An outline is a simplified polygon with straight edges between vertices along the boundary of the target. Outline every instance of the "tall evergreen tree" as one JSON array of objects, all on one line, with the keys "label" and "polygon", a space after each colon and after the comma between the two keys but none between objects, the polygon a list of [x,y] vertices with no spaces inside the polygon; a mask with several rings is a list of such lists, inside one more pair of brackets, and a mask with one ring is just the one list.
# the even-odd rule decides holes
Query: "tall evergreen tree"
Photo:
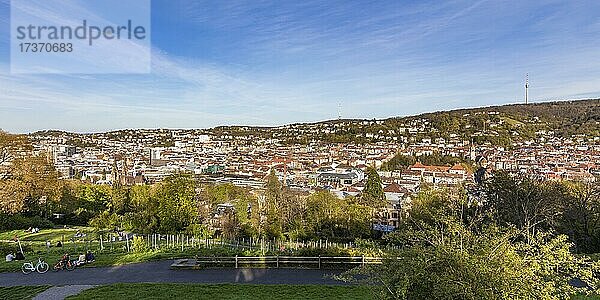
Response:
[{"label": "tall evergreen tree", "polygon": [[367,181],[364,189],[362,195],[362,199],[365,204],[370,206],[374,208],[377,208],[385,206],[385,194],[384,194],[382,181],[375,168],[371,167],[367,170]]}]

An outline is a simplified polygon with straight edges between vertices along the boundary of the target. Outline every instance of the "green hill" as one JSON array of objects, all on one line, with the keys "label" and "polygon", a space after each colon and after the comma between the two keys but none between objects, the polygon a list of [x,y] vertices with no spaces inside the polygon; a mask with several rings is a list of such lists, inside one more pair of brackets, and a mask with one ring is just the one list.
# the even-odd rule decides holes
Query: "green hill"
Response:
[{"label": "green hill", "polygon": [[[514,142],[528,140],[540,135],[560,137],[570,137],[576,135],[600,136],[600,99],[588,99],[590,100],[563,101],[483,107],[426,113],[414,116],[389,118],[380,120],[370,119],[346,119],[325,121],[314,123],[298,123],[275,127],[237,126],[222,126],[209,129],[186,129],[185,133],[213,135],[217,137],[242,138],[250,143],[257,138],[267,138],[276,139],[287,144],[305,144],[311,142],[340,143],[405,142],[418,142],[424,139],[454,139],[471,140],[477,144],[490,143],[496,145],[508,146]],[[169,129],[145,129],[135,130],[128,129],[104,133],[96,133],[87,135],[66,133],[69,139],[84,145],[85,135],[102,139],[136,141],[151,133],[167,145],[173,145],[173,136]],[[45,136],[62,134],[58,131],[41,131],[31,135]]]}]

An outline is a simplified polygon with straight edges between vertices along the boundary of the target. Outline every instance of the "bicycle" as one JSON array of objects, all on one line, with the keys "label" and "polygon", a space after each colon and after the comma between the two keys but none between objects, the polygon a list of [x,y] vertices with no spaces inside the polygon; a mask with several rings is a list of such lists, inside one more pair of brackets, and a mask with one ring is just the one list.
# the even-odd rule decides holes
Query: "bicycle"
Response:
[{"label": "bicycle", "polygon": [[44,261],[40,258],[38,258],[38,263],[34,266],[33,262],[25,262],[22,267],[21,269],[24,274],[29,274],[35,271],[36,271],[41,274],[46,273],[49,269],[49,265]]},{"label": "bicycle", "polygon": [[68,255],[66,254],[54,265],[52,270],[55,272],[62,270],[72,271],[74,270],[76,266],[75,265],[70,259]]}]

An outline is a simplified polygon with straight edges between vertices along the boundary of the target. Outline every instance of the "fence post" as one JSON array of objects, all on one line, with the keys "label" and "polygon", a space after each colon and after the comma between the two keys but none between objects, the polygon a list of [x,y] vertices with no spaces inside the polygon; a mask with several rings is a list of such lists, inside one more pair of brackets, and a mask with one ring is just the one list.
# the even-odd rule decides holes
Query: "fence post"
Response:
[{"label": "fence post", "polygon": [[126,235],[126,242],[127,252],[130,252],[129,237],[127,233]]},{"label": "fence post", "polygon": [[103,237],[101,234],[100,239],[100,246],[101,250],[104,250],[103,245]]},{"label": "fence post", "polygon": [[318,268],[321,269],[321,255],[319,255],[318,260]]},{"label": "fence post", "polygon": [[235,258],[235,267],[237,270],[238,266],[238,255],[236,255]]},{"label": "fence post", "polygon": [[365,263],[365,259],[364,255],[361,256],[362,261],[362,265],[364,268]]},{"label": "fence post", "polygon": [[279,268],[279,255],[277,255],[276,258],[277,260],[276,267]]}]

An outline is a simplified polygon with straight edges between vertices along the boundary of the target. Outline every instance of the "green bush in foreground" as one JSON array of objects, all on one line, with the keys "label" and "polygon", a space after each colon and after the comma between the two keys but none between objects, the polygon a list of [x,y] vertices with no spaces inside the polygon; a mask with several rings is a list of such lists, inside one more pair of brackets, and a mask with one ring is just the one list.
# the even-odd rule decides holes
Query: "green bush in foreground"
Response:
[{"label": "green bush in foreground", "polygon": [[[430,191],[427,197],[415,199],[409,216],[395,232],[386,236],[386,240],[400,248],[397,254],[387,259],[380,265],[369,265],[346,272],[340,279],[371,285],[381,298],[400,299],[569,299],[574,296],[597,292],[600,283],[596,275],[599,269],[599,263],[584,256],[575,256],[570,250],[573,246],[564,235],[555,235],[541,232],[526,234],[520,230],[482,223],[476,213],[479,208],[440,192]],[[576,287],[568,283],[575,278],[587,286]]]},{"label": "green bush in foreground", "polygon": [[363,300],[374,299],[368,289],[364,287],[354,286],[277,285],[220,284],[216,285],[194,284],[145,284],[117,284],[98,287],[84,291],[78,295],[67,298],[71,300],[94,299],[178,299],[242,299],[246,300],[283,299],[287,300],[302,299],[342,299],[346,300],[359,299]]}]

